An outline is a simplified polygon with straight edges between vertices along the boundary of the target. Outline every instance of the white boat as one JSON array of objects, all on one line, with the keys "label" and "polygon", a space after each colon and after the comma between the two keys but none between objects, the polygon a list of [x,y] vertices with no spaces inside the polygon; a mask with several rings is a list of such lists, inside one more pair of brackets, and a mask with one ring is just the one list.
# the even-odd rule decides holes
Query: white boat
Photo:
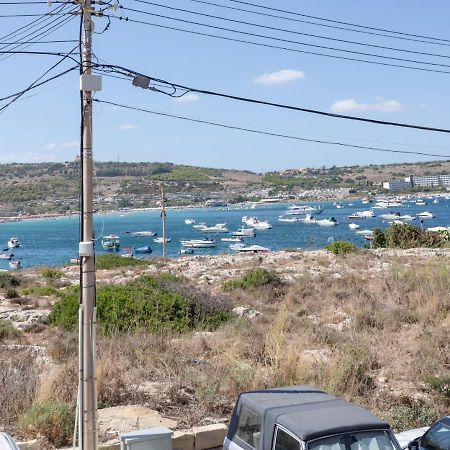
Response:
[{"label": "white boat", "polygon": [[233,251],[238,251],[245,247],[245,244],[241,243],[234,243],[229,245],[229,249]]},{"label": "white boat", "polygon": [[415,217],[414,217],[410,215],[402,215],[397,219],[403,222],[407,222],[415,220]]},{"label": "white boat", "polygon": [[439,201],[436,197],[436,199],[434,199],[432,203],[437,204],[439,203]]},{"label": "white boat", "polygon": [[438,227],[431,227],[427,228],[427,231],[434,232],[443,232],[450,231],[450,227],[436,226]]},{"label": "white boat", "polygon": [[271,229],[272,225],[266,220],[265,221],[261,221],[256,217],[249,217],[245,216],[242,218],[242,222],[251,227],[261,230]]},{"label": "white boat", "polygon": [[134,255],[134,249],[131,247],[126,247],[128,248],[123,248],[121,255],[121,257],[126,258],[132,258]]},{"label": "white boat", "polygon": [[225,237],[221,238],[221,241],[226,242],[231,242],[238,243],[243,241],[243,238],[241,237],[235,236],[237,237]]},{"label": "white boat", "polygon": [[5,253],[1,253],[0,255],[0,259],[11,260],[14,256],[15,255],[11,253],[9,254]]},{"label": "white boat", "polygon": [[182,255],[193,254],[194,252],[193,248],[190,248],[186,247],[188,248],[183,248],[178,252]]},{"label": "white boat", "polygon": [[316,224],[320,226],[324,226],[328,227],[330,226],[334,226],[338,225],[338,224],[337,220],[333,217],[329,217],[331,218],[328,218],[320,220],[316,220]]},{"label": "white boat", "polygon": [[206,239],[200,239],[182,240],[180,241],[182,246],[184,247],[195,248],[208,248],[215,247],[216,244],[214,240],[204,238]]},{"label": "white boat", "polygon": [[132,232],[131,235],[137,237],[150,237],[158,235],[156,234],[158,233],[148,230],[144,230],[146,231],[142,231]]},{"label": "white boat", "polygon": [[336,207],[337,209],[341,209],[344,208],[344,205],[340,203],[336,203]]},{"label": "white boat", "polygon": [[309,224],[315,224],[319,221],[313,217],[315,216],[311,214],[306,214],[305,218],[298,218],[297,221],[302,223]]},{"label": "white boat", "polygon": [[299,221],[299,219],[295,217],[287,217],[279,216],[278,221],[281,222],[291,223],[295,223]]},{"label": "white boat", "polygon": [[16,248],[21,246],[20,242],[17,237],[12,237],[8,240],[7,244],[8,248]]},{"label": "white boat", "polygon": [[371,218],[375,217],[375,214],[372,209],[369,210],[356,212],[348,216],[349,219],[360,219]]},{"label": "white boat", "polygon": [[374,231],[373,230],[365,229],[364,230],[360,230],[356,231],[356,234],[361,235],[373,235]]},{"label": "white boat", "polygon": [[306,205],[299,205],[301,206],[295,205],[293,205],[289,207],[285,213],[287,215],[304,215],[310,213],[320,214],[323,210],[319,208],[313,207]]},{"label": "white boat", "polygon": [[425,212],[418,213],[417,216],[418,217],[422,219],[430,219],[436,217],[430,212],[425,211]]},{"label": "white boat", "polygon": [[120,243],[119,236],[114,234],[110,234],[112,235],[104,236],[101,242],[103,248],[107,250],[119,250],[120,246]]},{"label": "white boat", "polygon": [[417,206],[425,206],[426,204],[427,203],[423,200],[417,200],[416,203]]},{"label": "white boat", "polygon": [[195,220],[191,218],[186,218],[184,222],[188,225],[195,224]]},{"label": "white boat", "polygon": [[12,269],[20,269],[22,267],[20,261],[16,260],[14,260],[9,262],[9,267]]},{"label": "white boat", "polygon": [[201,228],[200,229],[201,232],[208,233],[228,233],[228,228],[226,228],[226,223],[219,223],[213,226],[205,226]]},{"label": "white boat", "polygon": [[258,245],[252,245],[250,246],[245,246],[239,249],[239,252],[242,253],[256,253],[267,252],[271,252],[271,249],[269,248]]},{"label": "white boat", "polygon": [[240,227],[238,230],[232,233],[233,236],[248,237],[255,237],[255,232],[254,228],[250,228]]},{"label": "white boat", "polygon": [[398,220],[400,217],[400,213],[398,212],[390,212],[392,213],[383,214],[379,216],[382,220],[388,220],[386,221],[393,220]]},{"label": "white boat", "polygon": [[359,229],[361,227],[358,224],[352,223],[348,225],[350,229],[355,230]]},{"label": "white boat", "polygon": [[208,226],[207,225],[205,222],[201,222],[197,224],[194,224],[193,227],[195,229],[201,229]]},{"label": "white boat", "polygon": [[[158,237],[153,239],[153,241],[156,243],[162,243],[164,242],[164,238],[162,237]],[[169,237],[165,239],[166,244],[167,243],[171,241],[171,238]]]}]

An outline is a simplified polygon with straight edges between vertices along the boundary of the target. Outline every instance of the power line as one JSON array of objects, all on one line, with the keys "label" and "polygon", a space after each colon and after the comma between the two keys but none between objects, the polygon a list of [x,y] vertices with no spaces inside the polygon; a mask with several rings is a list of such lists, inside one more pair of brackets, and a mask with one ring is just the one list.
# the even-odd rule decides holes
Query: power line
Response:
[{"label": "power line", "polygon": [[450,134],[450,129],[439,128],[398,122],[385,121],[360,117],[340,114],[289,105],[232,95],[208,90],[193,88],[153,77],[134,71],[125,67],[101,64],[96,64],[97,68],[115,69],[120,72],[123,71],[127,74],[132,74],[148,78],[151,81],[168,85],[172,87],[179,88],[187,92],[197,93],[229,99],[247,103],[256,104],[294,111],[304,112],[317,115],[374,124],[421,130]]},{"label": "power line", "polygon": [[360,62],[376,65],[422,71],[427,72],[449,74],[450,71],[411,66],[400,64],[396,64],[379,61],[374,61],[358,58],[354,58],[345,56],[335,55],[318,52],[297,49],[258,42],[251,41],[223,36],[175,27],[135,19],[111,16],[107,16],[109,17],[127,22],[140,24],[174,31],[177,31],[200,36],[209,37],[234,42],[248,44],[256,46],[298,53],[325,57],[347,61]]},{"label": "power line", "polygon": [[[274,31],[279,31],[292,34],[315,38],[329,40],[342,43],[356,45],[381,49],[408,53],[426,56],[445,58],[450,58],[450,56],[432,53],[411,50],[366,43],[331,37],[302,32],[260,24],[252,22],[244,21],[195,11],[163,5],[145,0],[133,0],[133,1],[172,10],[201,16],[226,21],[243,25],[247,25]],[[371,56],[384,57],[386,56],[371,55]],[[122,8],[126,10],[131,8]],[[150,13],[152,15],[156,14]],[[303,45],[307,45],[302,43],[301,43]]]},{"label": "power line", "polygon": [[22,44],[41,44],[60,43],[72,43],[79,42],[76,40],[49,40],[45,41],[26,41],[6,42],[0,42],[0,45],[7,45],[7,46],[11,45]]},{"label": "power line", "polygon": [[[421,43],[444,46],[450,46],[450,43],[428,41],[411,37],[390,35],[379,32],[369,31],[366,29],[354,29],[341,26],[324,23],[311,22],[311,21],[303,19],[282,16],[259,11],[255,11],[228,5],[223,5],[216,3],[203,0],[187,0],[189,1],[202,4],[243,12],[261,16],[275,18],[298,23],[304,23],[315,26],[323,27],[331,29],[335,29],[364,34],[375,36],[379,36],[388,38]],[[423,39],[437,39],[439,38],[425,37],[424,35]],[[314,20],[326,20],[318,18]],[[413,35],[404,34],[408,36],[415,36]]]},{"label": "power line", "polygon": [[0,18],[10,18],[29,17],[36,17],[55,16],[60,16],[65,14],[63,13],[43,13],[39,14],[37,13],[35,14],[12,14],[0,15]]},{"label": "power line", "polygon": [[409,154],[434,157],[449,159],[450,155],[435,154],[423,152],[390,149],[377,147],[365,146],[343,143],[344,142],[320,140],[304,138],[285,134],[268,132],[255,129],[229,125],[223,123],[206,120],[195,119],[183,116],[176,115],[125,105],[99,99],[94,99],[95,102],[107,104],[114,106],[165,117],[174,118],[186,121],[210,125],[223,128],[247,132],[255,134],[264,135],[306,142],[320,144],[333,145],[357,149],[392,153]]},{"label": "power line", "polygon": [[269,7],[248,2],[240,0],[228,0],[231,2],[259,8],[293,15],[318,20],[344,25],[371,30],[384,32],[401,35],[402,36],[408,36],[427,39],[438,41],[442,41],[450,43],[450,39],[432,37],[410,33],[402,32],[386,29],[367,26],[353,23],[340,21],[332,19],[324,18],[316,16],[308,15],[286,10]]}]

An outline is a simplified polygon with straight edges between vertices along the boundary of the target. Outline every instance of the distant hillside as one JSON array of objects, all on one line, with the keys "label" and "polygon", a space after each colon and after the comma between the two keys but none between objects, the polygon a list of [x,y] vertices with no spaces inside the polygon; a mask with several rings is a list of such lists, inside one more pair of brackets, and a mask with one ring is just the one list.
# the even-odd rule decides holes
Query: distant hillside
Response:
[{"label": "distant hillside", "polygon": [[[401,179],[410,174],[419,175],[450,173],[450,161],[432,161],[423,163],[311,168],[295,169],[259,174],[248,171],[206,168],[168,163],[157,163],[95,162],[95,196],[96,208],[104,210],[128,207],[143,207],[156,206],[159,196],[159,182],[163,181],[170,205],[202,204],[209,199],[224,200],[232,204],[248,200],[254,201],[267,196],[294,196],[305,191],[316,190],[311,196],[318,196],[317,192],[326,191],[331,194],[333,189],[346,188],[357,195],[363,195],[369,192],[380,192],[382,181]],[[73,211],[78,210],[80,186],[80,171],[78,162],[60,163],[10,164],[0,165],[0,214],[59,212]]]}]

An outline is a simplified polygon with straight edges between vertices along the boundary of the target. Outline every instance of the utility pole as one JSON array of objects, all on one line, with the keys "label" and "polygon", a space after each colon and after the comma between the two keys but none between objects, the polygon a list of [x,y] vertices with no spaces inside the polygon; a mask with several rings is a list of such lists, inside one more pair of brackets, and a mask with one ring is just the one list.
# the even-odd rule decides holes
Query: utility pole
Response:
[{"label": "utility pole", "polygon": [[80,368],[79,393],[79,449],[84,450],[96,450],[98,442],[97,421],[96,353],[96,287],[93,218],[93,181],[92,104],[92,92],[101,89],[101,77],[92,74],[92,36],[93,28],[92,15],[96,15],[91,5],[96,1],[88,0],[79,0],[84,28],[80,86],[82,93],[82,121],[83,125],[82,136],[81,167],[82,175],[82,197],[81,208],[82,222],[81,241],[79,246],[80,264],[80,276],[79,345],[80,354],[79,359]]},{"label": "utility pole", "polygon": [[162,210],[161,212],[162,224],[163,252],[163,256],[165,259],[166,255],[166,239],[165,220],[166,216],[165,207],[165,200],[163,183],[160,184],[161,194],[161,206]]}]

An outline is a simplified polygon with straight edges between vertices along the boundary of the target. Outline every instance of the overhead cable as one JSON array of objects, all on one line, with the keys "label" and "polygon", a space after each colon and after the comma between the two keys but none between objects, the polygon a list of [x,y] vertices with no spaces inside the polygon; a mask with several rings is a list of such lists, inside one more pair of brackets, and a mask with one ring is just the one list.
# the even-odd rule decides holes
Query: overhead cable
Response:
[{"label": "overhead cable", "polygon": [[183,116],[170,114],[121,104],[100,99],[94,99],[93,101],[110,105],[123,108],[147,113],[164,117],[175,118],[181,120],[203,124],[256,134],[276,137],[293,140],[319,144],[333,145],[338,146],[363,150],[367,150],[392,153],[409,154],[434,157],[441,158],[450,159],[450,155],[436,154],[423,152],[400,150],[350,144],[343,142],[311,139],[290,135],[270,132],[243,127],[230,125],[218,122],[206,120],[195,119]]},{"label": "overhead cable", "polygon": [[110,16],[108,17],[127,22],[134,23],[165,29],[173,31],[177,31],[195,35],[214,38],[233,42],[249,44],[255,46],[287,51],[290,52],[320,56],[330,58],[347,61],[360,62],[381,66],[399,68],[415,70],[434,73],[450,74],[450,71],[405,65],[403,64],[397,64],[351,57],[324,53],[281,46],[235,38],[207,33],[159,24],[126,17],[120,17]]},{"label": "overhead cable", "polygon": [[[243,25],[256,27],[274,31],[280,31],[286,33],[309,37],[343,43],[381,49],[386,50],[402,52],[413,54],[450,59],[450,55],[444,55],[398,48],[360,42],[326,36],[319,35],[271,26],[224,17],[211,14],[164,5],[146,0],[131,0],[133,1],[176,11],[197,15],[204,17],[226,21]],[[126,10],[131,8],[122,8]],[[382,57],[384,56],[372,55],[375,56]],[[151,15],[155,15],[152,12]]]}]

